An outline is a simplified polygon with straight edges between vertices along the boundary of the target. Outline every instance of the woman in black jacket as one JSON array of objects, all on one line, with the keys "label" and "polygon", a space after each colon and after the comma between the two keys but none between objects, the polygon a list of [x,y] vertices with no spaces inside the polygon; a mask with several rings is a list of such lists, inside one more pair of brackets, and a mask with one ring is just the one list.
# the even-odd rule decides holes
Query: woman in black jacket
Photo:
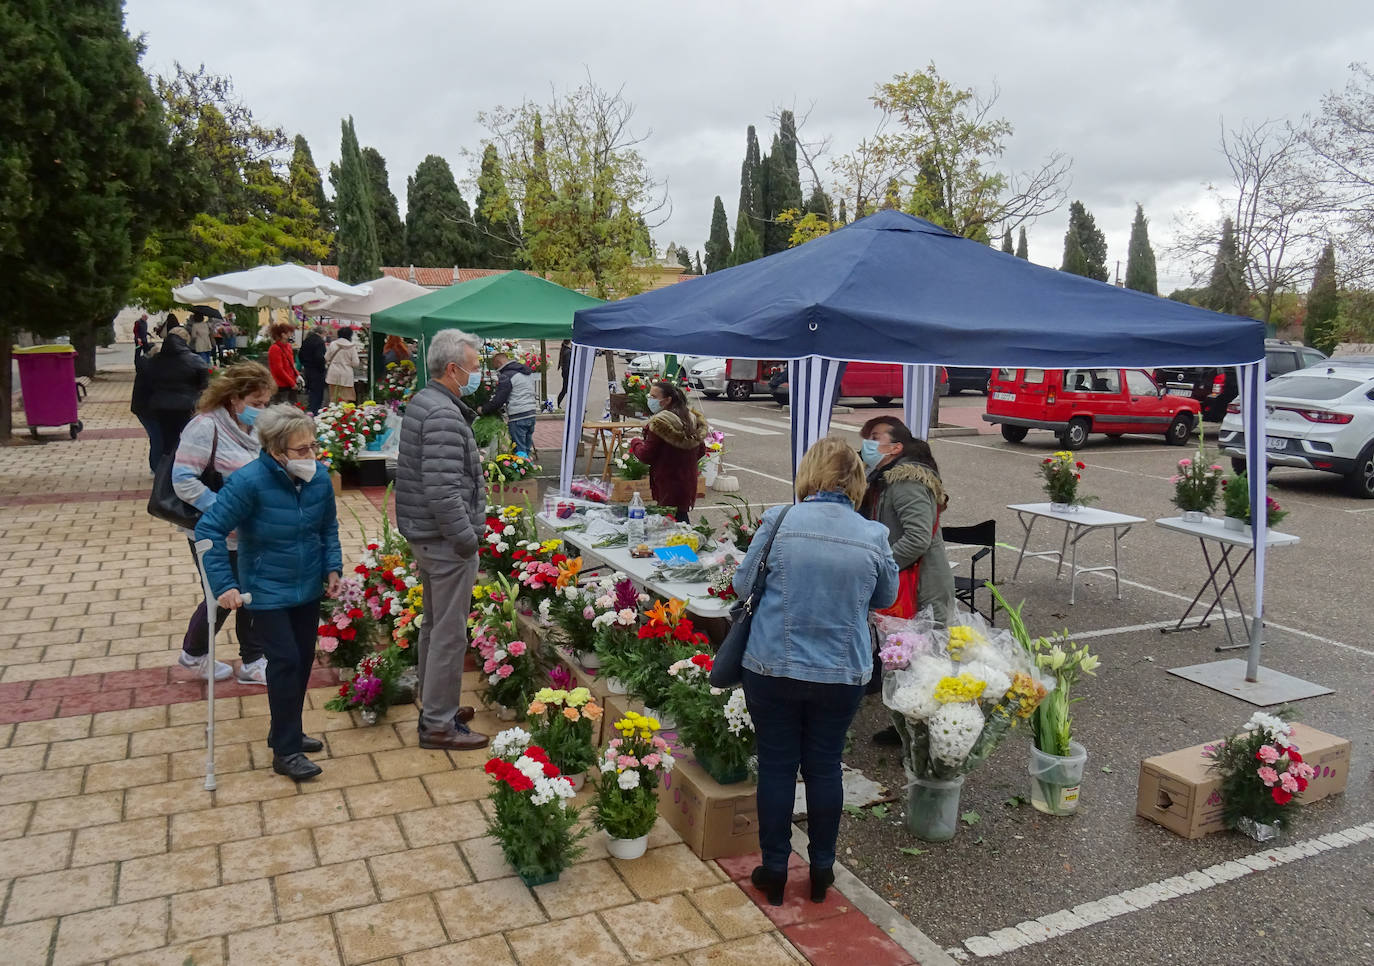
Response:
[{"label": "woman in black jacket", "polygon": [[326,377],[327,367],[325,362],[326,348],[322,326],[316,326],[303,339],[298,355],[307,393],[307,409],[312,414],[317,413],[322,406],[326,390]]},{"label": "woman in black jacket", "polygon": [[209,366],[188,346],[186,330],[178,326],[169,329],[157,353],[149,359],[146,367],[147,389],[147,413],[159,425],[162,455],[176,452],[182,430],[191,417],[201,393],[208,384]]}]

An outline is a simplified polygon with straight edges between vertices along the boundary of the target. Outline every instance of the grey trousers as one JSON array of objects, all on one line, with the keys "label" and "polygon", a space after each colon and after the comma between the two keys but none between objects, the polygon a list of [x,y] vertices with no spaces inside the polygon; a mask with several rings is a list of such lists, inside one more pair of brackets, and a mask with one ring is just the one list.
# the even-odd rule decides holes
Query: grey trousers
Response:
[{"label": "grey trousers", "polygon": [[424,617],[418,637],[418,678],[422,705],[420,725],[425,731],[449,731],[459,710],[464,659],[468,645],[467,623],[478,566],[476,555],[460,556],[441,539],[411,542],[424,593]]}]

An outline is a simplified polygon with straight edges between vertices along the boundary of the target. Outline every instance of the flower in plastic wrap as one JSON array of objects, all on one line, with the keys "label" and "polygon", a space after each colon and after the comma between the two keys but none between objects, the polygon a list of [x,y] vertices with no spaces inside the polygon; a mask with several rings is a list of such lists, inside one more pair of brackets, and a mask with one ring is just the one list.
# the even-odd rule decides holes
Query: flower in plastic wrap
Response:
[{"label": "flower in plastic wrap", "polygon": [[976,702],[988,686],[986,681],[964,670],[956,677],[944,677],[935,686],[933,698],[942,704]]},{"label": "flower in plastic wrap", "polygon": [[961,674],[967,674],[986,682],[986,690],[982,693],[984,697],[1001,697],[1010,689],[1012,682],[1010,675],[998,665],[981,661],[964,662],[959,665]]},{"label": "flower in plastic wrap", "polygon": [[955,767],[962,763],[972,749],[983,729],[984,717],[976,703],[952,703],[941,706],[929,719],[929,735],[931,756],[949,766]]}]

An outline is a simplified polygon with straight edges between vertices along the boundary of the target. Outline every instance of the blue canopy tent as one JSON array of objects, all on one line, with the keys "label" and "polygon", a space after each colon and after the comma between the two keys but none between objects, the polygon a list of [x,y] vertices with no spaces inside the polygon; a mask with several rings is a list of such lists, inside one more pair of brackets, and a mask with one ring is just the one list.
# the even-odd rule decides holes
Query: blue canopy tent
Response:
[{"label": "blue canopy tent", "polygon": [[[927,433],[937,365],[1060,368],[1109,365],[1148,368],[1172,365],[1239,366],[1248,466],[1263,468],[1264,325],[1257,320],[1225,315],[1038,266],[951,233],[927,221],[895,211],[883,211],[799,247],[684,283],[575,313],[561,484],[569,486],[596,349],[696,353],[750,359],[789,358],[794,467],[809,446],[828,432],[831,402],[846,361],[904,363],[907,423],[923,438]],[[1254,519],[1256,593],[1246,680],[1257,680],[1262,617],[1266,521],[1262,513]],[[1250,474],[1251,504],[1264,506],[1264,471]]]}]

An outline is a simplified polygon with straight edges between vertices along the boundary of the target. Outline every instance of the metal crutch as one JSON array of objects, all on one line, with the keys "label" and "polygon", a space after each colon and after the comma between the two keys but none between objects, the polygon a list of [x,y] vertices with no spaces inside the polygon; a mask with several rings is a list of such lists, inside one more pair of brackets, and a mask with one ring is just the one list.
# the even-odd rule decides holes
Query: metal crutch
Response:
[{"label": "metal crutch", "polygon": [[[214,738],[215,716],[215,652],[217,599],[213,593],[205,563],[205,556],[213,545],[212,540],[204,539],[195,543],[206,609],[208,643],[207,708],[207,749],[205,789],[211,791],[216,790]],[[244,604],[251,602],[251,594],[241,594]]]}]

